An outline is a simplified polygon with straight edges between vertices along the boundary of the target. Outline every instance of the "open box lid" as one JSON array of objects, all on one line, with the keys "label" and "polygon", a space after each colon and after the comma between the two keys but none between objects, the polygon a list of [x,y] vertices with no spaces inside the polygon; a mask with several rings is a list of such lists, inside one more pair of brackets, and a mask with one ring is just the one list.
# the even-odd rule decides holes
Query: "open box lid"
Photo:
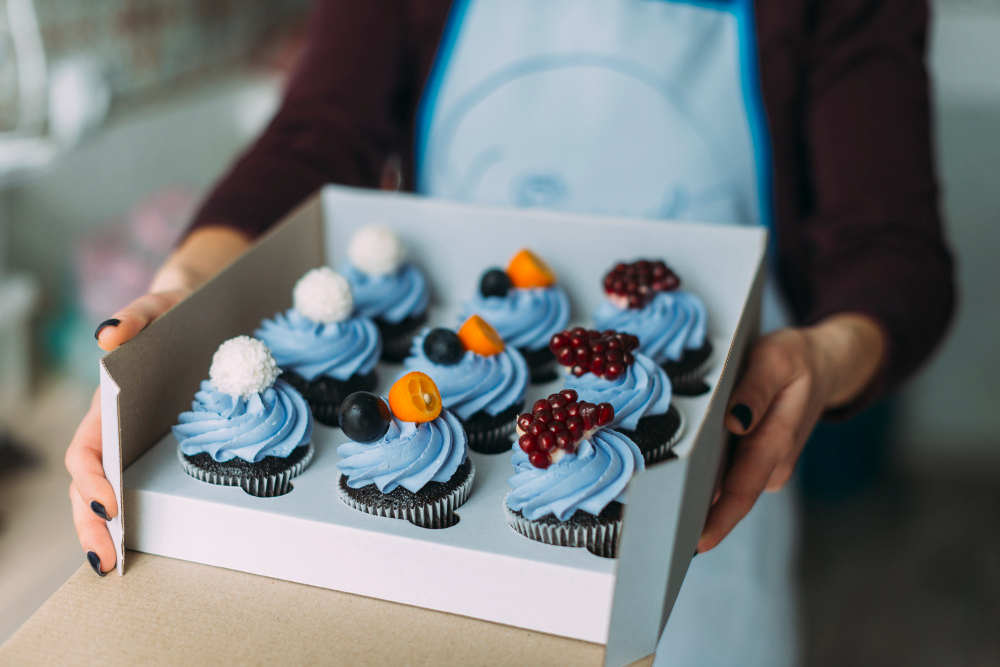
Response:
[{"label": "open box lid", "polygon": [[[377,221],[379,212],[405,206],[427,234],[435,233],[435,216],[442,211],[500,229],[515,216],[535,226],[497,239],[498,247],[516,243],[527,234],[547,235],[545,221],[574,222],[586,226],[599,218],[542,211],[525,212],[477,207],[416,197],[330,187],[298,208],[228,268],[133,339],[101,360],[105,472],[114,487],[121,511],[110,527],[118,555],[119,573],[125,568],[123,519],[129,514],[122,501],[122,472],[160,439],[190,402],[219,343],[234,336],[252,332],[263,315],[288,308],[293,283],[309,269],[340,258],[351,226],[338,224],[338,219]],[[675,600],[700,534],[722,458],[722,447],[693,447],[670,465],[656,466],[630,482],[630,499],[621,540],[605,664],[625,665],[652,652]],[[728,368],[732,352],[737,360],[756,331],[766,236],[762,229],[727,227],[722,234],[706,225],[668,223],[684,231],[668,254],[681,275],[693,275],[689,257],[704,256],[706,246],[732,259],[716,266],[725,278],[715,280],[716,292],[704,294],[707,303],[738,299],[743,308],[731,316],[729,324],[737,333],[730,348],[717,351]],[[469,291],[467,275],[426,243],[416,249],[416,261],[427,268],[434,262],[438,280],[447,289]],[[737,372],[729,368],[711,397],[705,422],[719,425],[717,433],[704,433],[697,423],[695,441],[722,442],[722,415]],[[594,265],[556,267],[569,284],[593,282]],[[639,234],[662,223],[618,218],[622,236]],[[493,261],[507,250],[486,246],[475,250]],[[663,517],[660,507],[681,507],[677,516]],[[611,238],[607,252],[617,256],[622,244]],[[462,258],[482,268],[482,257]],[[644,525],[642,531],[628,529],[635,522]],[[334,221],[329,230],[324,219]]]}]

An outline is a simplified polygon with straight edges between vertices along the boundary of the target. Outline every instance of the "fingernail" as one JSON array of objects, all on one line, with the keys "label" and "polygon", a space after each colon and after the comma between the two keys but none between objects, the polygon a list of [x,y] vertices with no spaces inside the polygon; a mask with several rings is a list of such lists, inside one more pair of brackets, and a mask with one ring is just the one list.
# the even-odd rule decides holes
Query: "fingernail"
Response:
[{"label": "fingernail", "polygon": [[95,339],[99,341],[99,335],[101,331],[105,328],[110,326],[114,327],[118,326],[122,322],[118,319],[114,318],[110,318],[102,322],[97,328],[95,332]]},{"label": "fingernail", "polygon": [[89,563],[94,570],[98,575],[102,577],[107,575],[101,571],[101,564],[99,556],[94,551],[89,551],[87,554],[87,559]]},{"label": "fingernail", "polygon": [[106,521],[110,521],[110,519],[103,504],[102,504],[96,500],[91,500],[90,506],[93,512],[98,516]]},{"label": "fingernail", "polygon": [[700,552],[696,549],[692,557],[692,559],[698,555],[699,553]]},{"label": "fingernail", "polygon": [[748,429],[753,419],[753,415],[751,409],[746,405],[741,403],[734,406],[731,410],[731,414],[735,416],[743,426],[744,430]]}]

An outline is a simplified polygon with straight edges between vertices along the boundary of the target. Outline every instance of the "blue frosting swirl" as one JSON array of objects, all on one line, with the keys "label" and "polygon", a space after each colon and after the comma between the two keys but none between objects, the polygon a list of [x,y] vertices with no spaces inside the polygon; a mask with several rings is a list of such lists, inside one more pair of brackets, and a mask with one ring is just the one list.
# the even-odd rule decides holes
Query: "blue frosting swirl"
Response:
[{"label": "blue frosting swirl", "polygon": [[566,387],[576,390],[582,400],[594,403],[608,402],[613,406],[615,413],[614,421],[608,426],[617,426],[629,430],[635,430],[641,417],[664,414],[669,409],[672,395],[672,385],[664,369],[651,359],[643,354],[635,354],[635,363],[627,369],[626,373],[613,380],[604,379],[589,372],[579,377],[571,375],[565,381]]},{"label": "blue frosting swirl", "polygon": [[282,314],[278,312],[273,320],[265,319],[253,334],[266,343],[279,367],[285,370],[290,370],[310,381],[324,374],[344,382],[356,374],[365,375],[374,369],[382,351],[381,335],[375,324],[368,317],[356,316],[340,322],[326,324],[316,323],[292,308]]},{"label": "blue frosting swirl", "polygon": [[403,263],[395,273],[386,275],[372,276],[362,272],[347,261],[341,267],[341,274],[351,283],[356,313],[373,319],[380,318],[390,323],[398,323],[410,316],[420,316],[425,312],[429,304],[430,294],[425,276],[411,263]]},{"label": "blue frosting swirl", "polygon": [[348,478],[347,483],[351,488],[359,488],[374,483],[381,493],[388,493],[401,486],[415,494],[429,482],[447,482],[467,457],[467,438],[463,427],[456,417],[447,410],[442,410],[439,417],[427,423],[402,422],[393,417],[387,432],[379,441],[367,444],[348,442],[339,446],[337,452],[342,458],[337,467]]},{"label": "blue frosting swirl", "polygon": [[635,443],[620,433],[605,428],[597,431],[589,438],[580,443],[575,454],[567,454],[546,469],[540,469],[531,465],[526,454],[516,446],[511,460],[515,468],[515,475],[507,481],[512,489],[506,500],[508,507],[523,514],[528,520],[535,520],[552,513],[560,522],[568,519],[579,509],[596,517],[612,501],[625,502],[625,488],[633,475],[644,470],[643,456]]},{"label": "blue frosting swirl", "polygon": [[526,362],[520,352],[509,346],[496,355],[484,356],[468,350],[458,363],[450,366],[435,364],[426,357],[423,348],[423,342],[430,329],[426,329],[414,339],[411,355],[404,362],[406,370],[424,372],[435,382],[441,395],[442,405],[465,421],[483,409],[493,417],[523,400],[529,383],[530,377]]},{"label": "blue frosting swirl", "polygon": [[700,349],[705,341],[707,325],[707,314],[703,302],[691,293],[683,291],[659,292],[651,302],[641,309],[621,309],[608,300],[602,302],[594,313],[593,318],[597,328],[602,330],[611,329],[636,335],[641,343],[638,351],[650,357],[659,364],[669,361],[678,361],[686,350]]},{"label": "blue frosting swirl", "polygon": [[246,399],[225,394],[216,389],[210,381],[202,381],[200,389],[195,395],[191,411],[181,413],[173,430],[182,452],[190,457],[205,452],[218,462],[225,462],[237,457],[249,462],[258,462],[267,456],[286,457],[296,448],[309,442],[313,431],[312,415],[303,397],[287,383],[278,378],[273,386]]},{"label": "blue frosting swirl", "polygon": [[463,306],[462,320],[474,314],[478,314],[495,328],[506,343],[520,349],[535,351],[547,346],[552,335],[566,328],[570,314],[568,297],[560,285],[550,287],[525,289],[511,288],[505,297],[494,296],[484,297],[478,292],[471,301]]}]

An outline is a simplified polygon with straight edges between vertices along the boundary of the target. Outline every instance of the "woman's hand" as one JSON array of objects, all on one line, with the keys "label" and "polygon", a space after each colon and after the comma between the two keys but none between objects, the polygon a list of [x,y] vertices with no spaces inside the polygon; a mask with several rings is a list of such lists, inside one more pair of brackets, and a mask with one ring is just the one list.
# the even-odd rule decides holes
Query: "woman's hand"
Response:
[{"label": "woman's hand", "polygon": [[[95,334],[100,348],[109,351],[131,339],[151,322],[171,308],[242,253],[251,242],[241,233],[226,227],[205,227],[192,233],[158,272],[150,288],[150,293],[136,300],[101,324]],[[116,565],[116,552],[105,522],[117,516],[118,510],[112,487],[104,475],[102,456],[101,413],[98,390],[94,395],[90,408],[82,421],[67,450],[65,463],[73,479],[69,491],[77,533],[88,560],[96,572],[102,576]]]},{"label": "woman's hand", "polygon": [[820,417],[826,410],[848,404],[869,386],[883,360],[885,341],[881,327],[867,316],[851,313],[832,316],[812,327],[780,330],[759,339],[751,351],[745,376],[733,392],[726,421],[727,429],[740,437],[733,459],[712,506],[698,546],[699,553],[713,549],[752,508],[762,491],[777,491],[787,483],[805,443]]}]

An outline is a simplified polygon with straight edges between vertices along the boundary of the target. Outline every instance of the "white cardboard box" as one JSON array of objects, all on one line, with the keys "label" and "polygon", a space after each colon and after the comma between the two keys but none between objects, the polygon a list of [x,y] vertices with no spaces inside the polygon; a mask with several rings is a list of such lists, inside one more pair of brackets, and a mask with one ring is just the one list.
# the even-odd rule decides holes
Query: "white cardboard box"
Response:
[{"label": "white cardboard box", "polygon": [[[404,603],[602,644],[607,665],[625,665],[653,652],[694,552],[724,458],[726,438],[722,424],[727,400],[748,344],[757,331],[766,233],[753,228],[583,216],[542,211],[475,207],[405,195],[330,187],[298,209],[230,267],[131,341],[102,359],[101,381],[105,471],[114,488],[122,511],[110,524],[122,573],[126,548]],[[428,277],[434,293],[432,320],[454,324],[457,305],[471,296],[485,267],[503,265],[518,248],[530,245],[550,262],[570,295],[574,322],[584,323],[602,297],[602,274],[617,261],[642,256],[665,259],[688,288],[706,301],[715,356],[707,381],[714,391],[696,398],[674,398],[686,421],[686,432],[674,451],[678,457],[652,467],[630,483],[618,560],[601,559],[582,549],[549,547],[519,536],[506,526],[501,506],[511,471],[508,455],[472,455],[477,470],[472,496],[459,510],[459,525],[439,531],[353,511],[337,498],[336,445],[344,440],[339,431],[316,425],[317,456],[286,497],[255,499],[237,488],[207,485],[187,476],[177,463],[176,443],[168,429],[187,408],[217,346],[228,337],[251,333],[261,319],[290,306],[292,285],[307,269],[326,263],[339,266],[352,231],[374,221],[394,227]],[[383,390],[398,375],[399,366],[380,365]],[[558,384],[532,389],[527,402],[551,392]]]}]

